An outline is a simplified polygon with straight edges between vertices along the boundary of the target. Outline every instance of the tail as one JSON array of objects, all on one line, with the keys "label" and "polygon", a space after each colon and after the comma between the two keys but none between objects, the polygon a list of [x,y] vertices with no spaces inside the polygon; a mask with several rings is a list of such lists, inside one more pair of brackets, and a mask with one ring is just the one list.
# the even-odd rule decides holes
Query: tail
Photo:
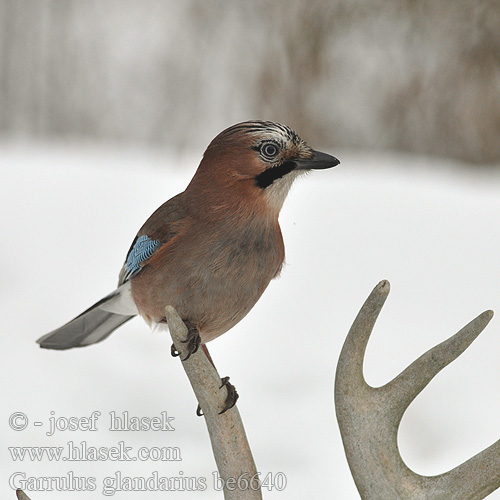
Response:
[{"label": "tail", "polygon": [[[123,287],[119,287],[116,291],[99,301],[84,312],[63,326],[39,338],[36,342],[43,348],[61,350],[84,346],[100,342],[106,338],[117,328],[135,316],[138,312],[134,312],[135,305],[129,308],[123,308],[123,303],[130,301],[124,300],[123,293],[129,290],[119,290]],[[130,309],[131,314],[126,314],[125,309]],[[110,312],[114,309],[118,309],[120,313],[114,312]]]}]

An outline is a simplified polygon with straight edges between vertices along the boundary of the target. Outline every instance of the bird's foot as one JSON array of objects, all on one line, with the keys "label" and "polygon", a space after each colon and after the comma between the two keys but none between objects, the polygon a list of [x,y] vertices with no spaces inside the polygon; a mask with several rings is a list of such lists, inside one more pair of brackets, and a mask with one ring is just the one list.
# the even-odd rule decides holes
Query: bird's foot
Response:
[{"label": "bird's foot", "polygon": [[[201,343],[201,338],[197,327],[192,323],[188,321],[183,321],[188,329],[187,338],[180,342],[187,344],[187,350],[188,352],[185,358],[182,359],[182,361],[186,361],[192,354],[196,353]],[[177,349],[173,343],[171,349],[171,355],[175,357],[179,356],[181,354]]]},{"label": "bird's foot", "polygon": [[219,387],[221,388],[225,386],[227,390],[227,395],[224,408],[218,414],[222,414],[233,407],[236,403],[239,397],[239,395],[236,390],[234,385],[229,382],[229,376],[221,378],[222,385]]},{"label": "bird's foot", "polygon": [[[229,381],[229,377],[226,376],[221,379],[222,384],[220,387],[220,389],[225,386],[228,394],[226,398],[224,408],[218,414],[222,414],[233,407],[236,403],[239,397],[239,395],[236,390],[234,386]],[[197,416],[202,416],[204,415],[199,404],[196,411]]]}]

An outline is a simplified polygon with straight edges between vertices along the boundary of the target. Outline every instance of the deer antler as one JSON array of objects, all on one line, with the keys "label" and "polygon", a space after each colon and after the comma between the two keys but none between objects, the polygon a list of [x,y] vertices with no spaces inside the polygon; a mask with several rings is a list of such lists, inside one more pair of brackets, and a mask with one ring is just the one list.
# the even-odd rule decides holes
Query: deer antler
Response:
[{"label": "deer antler", "polygon": [[335,382],[335,400],[337,416],[347,458],[356,485],[363,500],[481,500],[500,486],[500,440],[456,468],[437,476],[422,476],[409,469],[402,460],[397,445],[397,434],[402,416],[411,403],[437,373],[463,353],[486,326],[493,315],[493,311],[485,311],[452,337],[423,354],[399,375],[383,387],[375,388],[368,385],[363,376],[363,362],[367,343],[376,320],[389,293],[389,282],[383,280],[374,289],[362,307],[349,332],[340,355]]}]

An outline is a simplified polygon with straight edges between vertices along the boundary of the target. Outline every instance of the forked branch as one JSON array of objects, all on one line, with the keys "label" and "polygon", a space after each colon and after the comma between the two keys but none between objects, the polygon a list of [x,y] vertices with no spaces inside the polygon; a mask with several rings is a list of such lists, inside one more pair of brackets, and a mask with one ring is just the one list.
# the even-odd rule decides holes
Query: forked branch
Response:
[{"label": "forked branch", "polygon": [[335,387],[335,400],[337,416],[349,465],[362,500],[481,500],[500,486],[500,440],[456,468],[437,476],[422,476],[409,469],[402,460],[397,445],[397,433],[403,414],[414,399],[423,390],[436,374],[460,355],[484,329],[493,315],[492,311],[486,311],[473,320],[454,336],[425,353],[388,384],[378,388],[369,387],[363,376],[363,362],[367,344],[377,318],[388,295],[390,287],[388,281],[382,281],[372,292],[361,309],[350,330],[341,352],[337,369]]}]

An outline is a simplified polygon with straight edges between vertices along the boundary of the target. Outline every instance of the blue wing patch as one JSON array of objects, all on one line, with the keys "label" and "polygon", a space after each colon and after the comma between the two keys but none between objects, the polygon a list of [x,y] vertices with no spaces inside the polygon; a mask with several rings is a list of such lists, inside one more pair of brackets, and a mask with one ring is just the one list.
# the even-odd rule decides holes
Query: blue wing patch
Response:
[{"label": "blue wing patch", "polygon": [[124,266],[126,271],[126,279],[128,279],[139,271],[140,271],[142,263],[149,259],[162,244],[159,240],[154,240],[143,234],[142,236],[138,237],[132,247],[128,255]]}]

